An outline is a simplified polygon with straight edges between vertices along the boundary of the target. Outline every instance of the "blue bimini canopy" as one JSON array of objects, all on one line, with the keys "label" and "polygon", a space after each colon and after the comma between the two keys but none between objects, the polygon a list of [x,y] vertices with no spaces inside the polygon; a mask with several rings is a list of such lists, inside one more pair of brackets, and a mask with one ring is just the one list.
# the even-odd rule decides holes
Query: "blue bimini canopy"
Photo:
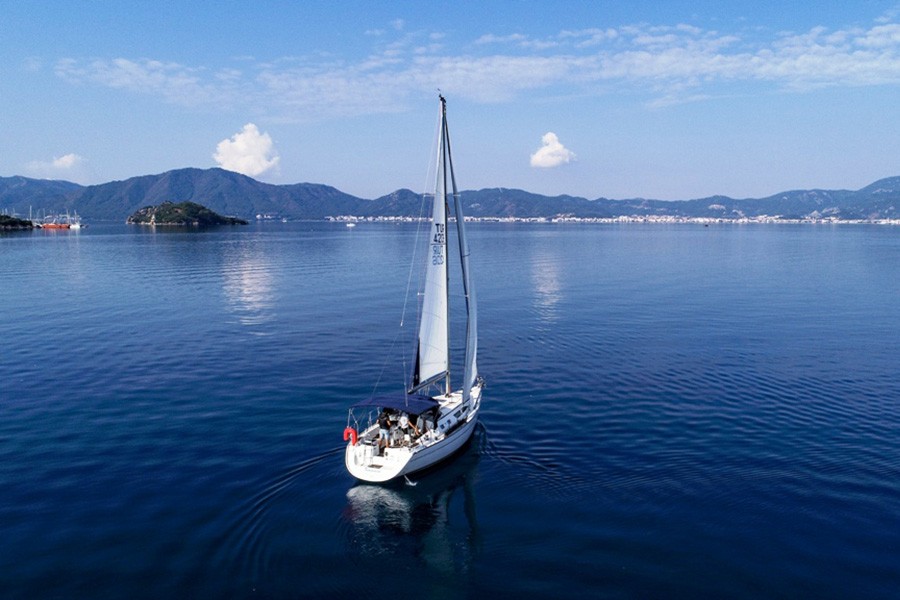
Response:
[{"label": "blue bimini canopy", "polygon": [[439,403],[434,399],[426,395],[416,395],[397,394],[393,395],[381,395],[372,397],[353,405],[353,408],[362,407],[374,407],[394,409],[400,411],[405,412],[411,415],[418,416],[430,410],[438,407]]}]

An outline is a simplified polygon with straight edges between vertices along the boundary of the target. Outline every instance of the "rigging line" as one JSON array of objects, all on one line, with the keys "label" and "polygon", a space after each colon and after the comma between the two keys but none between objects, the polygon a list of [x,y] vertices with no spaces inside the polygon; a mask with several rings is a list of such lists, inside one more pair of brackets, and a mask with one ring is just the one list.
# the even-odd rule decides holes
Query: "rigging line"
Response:
[{"label": "rigging line", "polygon": [[[388,350],[385,354],[385,359],[383,362],[382,367],[373,387],[372,396],[375,395],[385,372],[388,362],[392,356],[392,350],[401,334],[402,329],[398,329],[394,337],[389,346]],[[405,364],[404,366],[404,372],[405,370]]]},{"label": "rigging line", "polygon": [[[416,232],[414,238],[412,257],[408,273],[406,290],[404,296],[404,302],[401,317],[400,325],[398,329],[397,336],[398,338],[403,329],[405,321],[405,317],[409,302],[411,283],[415,266],[418,261],[418,256],[417,251],[421,237],[421,232],[425,202],[425,195],[423,194],[418,218],[417,219]],[[402,378],[408,377],[410,371],[407,360],[407,354],[408,346],[404,345],[401,351],[401,356]],[[406,388],[406,381],[401,381],[404,390]],[[419,282],[417,279],[417,287],[419,287]],[[417,304],[417,317],[418,315],[418,302]]]},{"label": "rigging line", "polygon": [[[414,240],[413,255],[408,274],[406,293],[405,294],[400,326],[403,326],[408,303],[412,277],[414,268],[418,261],[417,256],[417,252],[421,235],[421,228],[425,206],[425,202],[428,192],[424,192],[421,195],[420,209],[417,221],[416,235]],[[432,177],[434,172],[432,168],[436,169],[437,144],[432,142],[431,149],[431,153],[426,171],[425,181],[422,188],[428,190],[428,183]],[[436,141],[440,135],[441,123],[441,116],[439,112],[436,124],[434,138]]]},{"label": "rigging line", "polygon": [[405,322],[405,317],[408,305],[412,279],[415,265],[418,261],[418,248],[421,237],[421,232],[426,194],[423,194],[420,204],[420,209],[414,239],[412,258],[409,268],[406,289],[404,296],[404,302],[401,316],[400,327],[402,328]]},{"label": "rigging line", "polygon": [[[409,300],[412,279],[415,266],[419,262],[418,251],[422,237],[422,225],[428,191],[421,193],[421,198],[414,240],[412,256],[408,273],[406,290],[404,296],[404,302],[401,315],[400,330],[403,328]],[[439,111],[435,122],[433,140],[424,182],[422,188],[427,191],[429,182],[432,178],[436,178],[439,147],[438,141],[442,131],[442,111]],[[401,364],[404,377],[408,375],[410,371],[408,367],[406,356],[406,345],[401,352]],[[417,279],[417,288],[421,287],[421,279]],[[404,389],[406,388],[406,381],[402,382]],[[417,301],[417,318],[419,309]]]}]

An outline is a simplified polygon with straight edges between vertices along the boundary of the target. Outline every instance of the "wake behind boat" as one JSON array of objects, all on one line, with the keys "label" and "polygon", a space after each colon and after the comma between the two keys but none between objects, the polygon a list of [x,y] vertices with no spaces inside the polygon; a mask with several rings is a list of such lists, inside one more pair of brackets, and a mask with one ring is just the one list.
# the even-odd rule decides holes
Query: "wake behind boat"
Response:
[{"label": "wake behind boat", "polygon": [[[348,441],[345,452],[345,466],[353,476],[363,481],[384,482],[428,468],[455,453],[471,437],[476,425],[484,381],[478,374],[476,363],[477,347],[477,314],[475,293],[470,276],[468,243],[466,239],[464,217],[454,175],[446,113],[446,100],[440,95],[440,134],[438,144],[435,191],[432,202],[432,214],[416,354],[411,383],[407,390],[394,395],[374,396],[351,407],[343,439]],[[466,337],[462,387],[452,391],[450,380],[448,244],[447,227],[452,202],[457,232],[463,290],[466,301]],[[437,387],[436,394],[427,393]]]}]

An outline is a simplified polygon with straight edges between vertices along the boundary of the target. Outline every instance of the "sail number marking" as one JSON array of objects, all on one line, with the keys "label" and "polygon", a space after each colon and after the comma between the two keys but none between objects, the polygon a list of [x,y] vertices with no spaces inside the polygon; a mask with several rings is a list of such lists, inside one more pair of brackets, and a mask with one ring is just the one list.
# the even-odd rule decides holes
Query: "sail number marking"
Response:
[{"label": "sail number marking", "polygon": [[444,262],[444,256],[443,251],[445,240],[445,224],[439,223],[434,223],[435,231],[432,242],[432,265],[442,265]]}]

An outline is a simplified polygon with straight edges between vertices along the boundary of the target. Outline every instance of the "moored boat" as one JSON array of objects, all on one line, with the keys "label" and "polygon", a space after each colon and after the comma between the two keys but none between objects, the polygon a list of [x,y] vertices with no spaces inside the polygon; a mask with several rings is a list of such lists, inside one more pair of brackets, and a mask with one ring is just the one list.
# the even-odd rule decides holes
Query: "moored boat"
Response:
[{"label": "moored boat", "polygon": [[67,210],[65,215],[60,214],[47,216],[40,223],[36,223],[36,226],[43,229],[58,230],[69,230],[67,229],[80,230],[83,226],[81,220],[77,213],[70,215]]}]

